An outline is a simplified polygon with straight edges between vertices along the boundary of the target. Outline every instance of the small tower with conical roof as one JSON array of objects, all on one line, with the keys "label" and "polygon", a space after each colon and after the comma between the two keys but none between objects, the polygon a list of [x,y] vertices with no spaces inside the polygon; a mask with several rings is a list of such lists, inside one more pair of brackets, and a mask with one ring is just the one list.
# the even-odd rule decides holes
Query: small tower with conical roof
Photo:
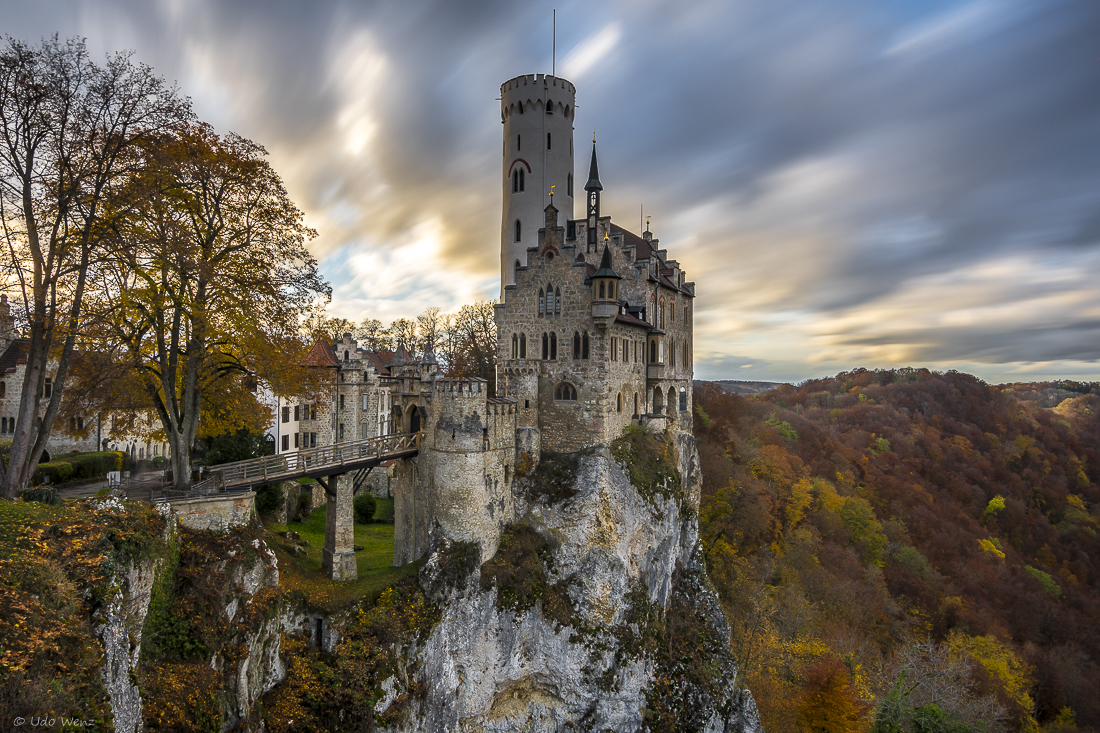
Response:
[{"label": "small tower with conical roof", "polygon": [[619,281],[623,278],[615,272],[612,266],[610,243],[605,241],[603,254],[599,268],[591,276],[592,297],[591,302],[591,312],[596,324],[601,330],[605,330],[608,322],[618,314]]}]

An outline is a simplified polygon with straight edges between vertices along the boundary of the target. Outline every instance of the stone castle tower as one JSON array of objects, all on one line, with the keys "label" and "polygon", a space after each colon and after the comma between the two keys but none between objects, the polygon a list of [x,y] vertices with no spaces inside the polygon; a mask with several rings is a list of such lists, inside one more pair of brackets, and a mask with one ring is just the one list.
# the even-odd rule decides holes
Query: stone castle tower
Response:
[{"label": "stone castle tower", "polygon": [[550,202],[550,192],[553,185],[553,202],[564,219],[572,219],[574,194],[573,127],[575,112],[575,88],[569,81],[550,75],[533,74],[515,77],[501,85],[501,118],[503,126],[502,174],[503,200],[501,239],[501,288],[515,283],[515,268],[526,265],[526,250],[536,243],[538,229],[543,226],[543,210]]}]

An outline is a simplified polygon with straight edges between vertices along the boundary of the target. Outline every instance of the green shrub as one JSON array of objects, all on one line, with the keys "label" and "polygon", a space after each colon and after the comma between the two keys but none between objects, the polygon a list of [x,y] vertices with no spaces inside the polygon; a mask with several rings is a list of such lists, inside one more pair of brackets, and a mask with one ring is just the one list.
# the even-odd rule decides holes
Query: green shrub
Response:
[{"label": "green shrub", "polygon": [[376,502],[373,496],[366,493],[362,493],[355,496],[353,502],[355,522],[362,524],[370,523],[373,519],[376,508]]},{"label": "green shrub", "polygon": [[310,514],[312,499],[311,491],[302,491],[298,497],[298,506],[296,519],[299,521],[303,521],[308,520]]},{"label": "green shrub", "polygon": [[259,514],[269,514],[277,510],[280,505],[284,500],[284,491],[281,483],[270,484],[259,487],[256,491],[255,503],[256,509]]},{"label": "green shrub", "polygon": [[55,489],[51,486],[46,485],[24,490],[19,494],[24,501],[31,502],[37,502],[52,505],[57,505],[62,502]]},{"label": "green shrub", "polygon": [[155,456],[151,461],[152,466],[157,469],[162,469],[168,466],[169,462],[168,458],[164,456]]}]

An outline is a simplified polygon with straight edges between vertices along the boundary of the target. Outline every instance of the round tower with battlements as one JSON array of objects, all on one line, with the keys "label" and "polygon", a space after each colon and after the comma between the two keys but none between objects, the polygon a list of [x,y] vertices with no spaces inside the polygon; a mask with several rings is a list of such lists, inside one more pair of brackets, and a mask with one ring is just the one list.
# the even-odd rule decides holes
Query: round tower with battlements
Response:
[{"label": "round tower with battlements", "polygon": [[551,186],[553,191],[553,203],[560,213],[560,221],[573,219],[574,179],[573,125],[575,113],[575,89],[572,83],[554,76],[539,74],[517,76],[501,85],[501,114],[503,126],[503,152],[502,175],[503,190],[501,260],[502,287],[515,283],[515,267],[527,265],[527,248],[537,246],[537,231],[543,225],[546,207],[551,201]]}]

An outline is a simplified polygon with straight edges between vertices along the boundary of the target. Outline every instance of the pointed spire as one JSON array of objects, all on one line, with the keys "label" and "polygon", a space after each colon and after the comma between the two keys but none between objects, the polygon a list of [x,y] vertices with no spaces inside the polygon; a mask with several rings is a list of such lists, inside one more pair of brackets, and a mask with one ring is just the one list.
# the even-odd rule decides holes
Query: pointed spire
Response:
[{"label": "pointed spire", "polygon": [[613,270],[609,244],[605,244],[605,248],[602,257],[599,269],[590,277],[593,279],[600,278],[623,279]]},{"label": "pointed spire", "polygon": [[603,187],[599,179],[595,140],[593,140],[593,145],[590,169],[589,180],[585,186],[585,191],[602,191]]}]

